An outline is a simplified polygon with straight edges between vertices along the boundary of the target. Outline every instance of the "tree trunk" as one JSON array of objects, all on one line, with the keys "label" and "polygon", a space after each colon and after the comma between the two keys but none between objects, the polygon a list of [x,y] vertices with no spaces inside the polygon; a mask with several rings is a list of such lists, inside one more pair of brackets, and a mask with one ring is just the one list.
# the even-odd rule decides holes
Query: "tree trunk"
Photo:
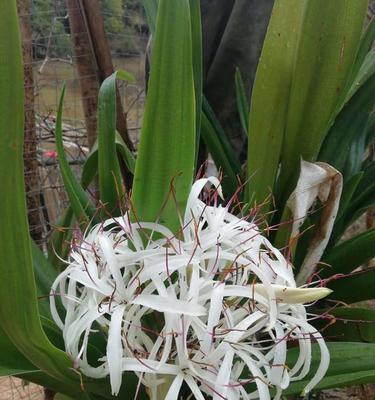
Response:
[{"label": "tree trunk", "polygon": [[25,186],[29,226],[31,236],[37,244],[41,244],[43,239],[43,226],[41,218],[39,178],[37,156],[37,143],[35,122],[34,101],[34,89],[32,57],[32,32],[30,16],[30,0],[18,0],[17,3],[22,43],[24,70],[24,80],[25,94],[24,103],[25,107],[24,142],[24,162]]},{"label": "tree trunk", "polygon": [[[82,97],[87,129],[89,147],[91,148],[95,141],[97,136],[97,99],[100,85],[106,77],[110,76],[114,71],[111,54],[104,28],[104,24],[98,0],[67,0],[71,33],[74,39],[73,39],[77,67],[80,79]],[[117,89],[117,129],[124,141],[132,152],[134,147],[128,135],[126,117],[122,107],[121,99]],[[126,187],[130,189],[132,182],[132,176],[126,167],[124,163],[120,164]]]},{"label": "tree trunk", "polygon": [[[110,49],[105,32],[103,19],[98,0],[81,0],[85,15],[87,24],[89,30],[97,68],[99,80],[101,83],[107,77],[111,75],[114,71]],[[117,89],[117,129],[130,150],[134,151],[134,147],[128,135],[126,117],[122,107],[121,98]]]},{"label": "tree trunk", "polygon": [[74,46],[75,62],[78,72],[81,90],[82,102],[85,118],[88,144],[91,149],[97,137],[97,110],[99,86],[95,61],[92,51],[91,41],[86,27],[84,15],[80,6],[80,0],[66,0],[69,17],[70,31]]}]

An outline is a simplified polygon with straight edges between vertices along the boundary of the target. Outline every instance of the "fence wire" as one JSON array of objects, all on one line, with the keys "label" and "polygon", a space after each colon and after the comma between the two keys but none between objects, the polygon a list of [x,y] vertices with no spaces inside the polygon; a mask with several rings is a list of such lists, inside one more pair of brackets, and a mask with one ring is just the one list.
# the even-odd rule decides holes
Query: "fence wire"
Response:
[{"label": "fence wire", "polygon": [[[69,0],[18,0],[20,22],[24,49],[31,46],[32,57],[24,56],[25,71],[29,70],[29,78],[25,75],[25,91],[33,96],[25,104],[26,123],[25,128],[25,178],[30,228],[30,233],[39,245],[44,245],[52,228],[56,225],[68,203],[68,199],[64,189],[58,163],[54,136],[58,101],[63,83],[67,83],[64,106],[63,125],[64,146],[69,162],[79,179],[82,167],[88,153],[87,128],[88,118],[85,119],[84,102],[96,101],[91,94],[83,95],[81,89],[82,79],[98,80],[97,74],[81,75],[77,69],[78,60],[74,47],[78,40],[89,36],[88,28],[84,24],[77,33],[72,33],[69,21],[69,13],[80,12],[81,0],[76,0],[77,8],[68,7]],[[119,88],[124,112],[126,116],[128,132],[133,144],[137,145],[143,112],[144,94],[144,61],[148,35],[148,31],[140,0],[99,0],[106,36],[109,43],[114,69],[125,69],[136,77],[135,84],[120,84]],[[94,63],[95,58],[92,47],[88,46],[79,57],[86,57]],[[30,27],[26,29],[29,21]]]}]

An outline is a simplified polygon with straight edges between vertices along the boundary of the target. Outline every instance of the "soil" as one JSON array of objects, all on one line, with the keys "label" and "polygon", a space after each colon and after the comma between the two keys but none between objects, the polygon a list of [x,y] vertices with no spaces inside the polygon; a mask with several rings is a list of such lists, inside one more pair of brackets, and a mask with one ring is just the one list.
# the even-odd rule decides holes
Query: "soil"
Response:
[{"label": "soil", "polygon": [[41,387],[34,384],[28,384],[17,378],[11,377],[0,377],[0,400],[19,400],[23,399],[32,400],[44,400],[44,395],[43,390]]}]

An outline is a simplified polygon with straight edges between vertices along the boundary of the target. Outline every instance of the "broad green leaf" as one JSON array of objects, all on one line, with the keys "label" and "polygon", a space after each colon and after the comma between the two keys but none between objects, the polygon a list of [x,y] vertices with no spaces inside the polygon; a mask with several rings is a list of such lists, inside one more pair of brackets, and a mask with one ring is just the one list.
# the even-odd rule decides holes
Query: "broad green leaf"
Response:
[{"label": "broad green leaf", "polygon": [[[0,327],[0,376],[4,376],[15,375],[23,379],[51,389],[58,392],[71,396],[75,399],[85,398],[86,399],[92,398],[91,393],[96,393],[107,399],[116,399],[111,395],[109,381],[108,379],[93,380],[82,376],[82,380],[83,388],[86,393],[81,398],[80,389],[73,389],[62,381],[60,381],[41,371],[36,367],[21,354]],[[118,398],[125,398],[130,393],[134,394],[139,379],[133,374],[126,372],[123,385]],[[147,399],[143,389],[140,390],[139,400]],[[50,323],[50,329],[54,329],[58,331],[57,327]],[[44,328],[46,329],[47,320],[43,318],[44,324]],[[78,373],[76,378],[80,379]],[[56,332],[55,336],[59,335]]]},{"label": "broad green leaf", "polygon": [[333,338],[336,340],[368,342],[375,343],[375,310],[362,308],[346,307],[341,307],[327,312],[335,318],[335,323],[330,325],[327,329],[324,330],[324,334],[328,337]]},{"label": "broad green leaf", "polygon": [[330,296],[331,299],[336,299],[348,304],[375,299],[375,293],[374,289],[375,285],[375,268],[366,270],[329,282],[327,286],[334,291]]},{"label": "broad green leaf", "polygon": [[38,368],[47,372],[73,391],[77,391],[77,398],[81,397],[79,390],[79,377],[71,369],[72,363],[66,354],[54,347],[47,338],[41,326],[38,310],[37,297],[32,262],[31,250],[26,213],[23,167],[23,83],[21,46],[15,0],[3,2],[0,17],[0,96],[4,101],[0,101],[0,177],[2,192],[0,199],[0,250],[2,258],[0,265],[0,325],[5,334],[10,338],[18,350]]},{"label": "broad green leaf", "polygon": [[[337,375],[331,375],[327,376],[320,381],[314,389],[314,392],[325,389],[343,387],[373,383],[375,379],[375,369],[367,370],[355,372],[351,372]],[[294,382],[282,393],[285,395],[297,394],[301,394],[304,388],[309,381],[307,380],[303,380],[301,381]]]},{"label": "broad green leaf", "polygon": [[78,221],[85,227],[95,215],[95,210],[83,188],[82,188],[70,167],[70,166],[65,154],[62,135],[62,116],[65,90],[65,86],[64,84],[61,93],[56,121],[56,127],[55,131],[56,145],[61,173],[63,180],[65,189],[69,198],[72,209]]},{"label": "broad green leaf", "polygon": [[[158,219],[174,231],[180,227],[178,212],[183,213],[192,182],[195,162],[196,119],[195,112],[194,75],[193,69],[191,27],[189,1],[183,0],[177,2],[169,0],[160,0],[159,3],[155,37],[152,54],[151,71],[143,124],[133,184],[132,201],[137,219],[145,221],[154,221]],[[172,184],[176,195],[176,204],[170,194]]]},{"label": "broad green leaf", "polygon": [[39,370],[21,354],[10,340],[0,326],[0,351],[1,355],[0,360],[0,376],[17,375],[24,373]]},{"label": "broad green leaf", "polygon": [[[314,390],[324,389],[334,387],[346,386],[365,383],[373,382],[375,378],[375,344],[370,344],[345,342],[339,343],[327,343],[331,358],[330,366],[326,375]],[[285,395],[300,394],[310,379],[316,369],[319,362],[319,352],[318,347],[315,343],[313,346],[313,355],[311,371],[307,377],[300,381],[291,383],[289,387],[282,393]],[[293,365],[297,359],[299,350],[295,348],[288,351],[287,365]]]},{"label": "broad green leaf", "polygon": [[280,153],[284,136],[288,109],[289,95],[292,82],[295,58],[306,1],[302,0],[276,0],[273,9],[258,66],[250,103],[248,153],[247,173],[249,181],[247,187],[247,202],[251,198],[258,204],[263,202],[273,190],[280,159]]},{"label": "broad green leaf", "polygon": [[371,229],[343,242],[330,250],[325,254],[322,261],[330,266],[325,268],[318,274],[323,278],[337,274],[346,274],[351,272],[360,266],[371,260],[371,258],[375,257],[375,229]]},{"label": "broad green leaf", "polygon": [[50,313],[49,300],[50,290],[55,279],[57,275],[56,269],[54,267],[45,256],[41,250],[36,245],[32,240],[31,245],[32,260],[35,279],[37,291],[39,312],[41,316],[50,317]]},{"label": "broad green leaf", "polygon": [[[118,70],[104,80],[99,91],[98,108],[98,171],[99,179],[100,199],[105,208],[110,214],[117,213],[121,203],[124,199],[123,181],[116,151],[116,78],[131,82],[135,80],[131,75],[124,71]],[[103,209],[102,216],[108,215]]]},{"label": "broad green leaf", "polygon": [[250,110],[245,90],[245,88],[241,73],[239,69],[240,68],[236,68],[235,77],[235,81],[236,97],[238,113],[239,115],[244,133],[248,134],[249,116],[249,110]]},{"label": "broad green leaf", "polygon": [[327,133],[353,65],[358,47],[368,4],[367,0],[359,0],[354,2],[350,0],[314,0],[307,1],[304,13],[303,23],[298,46],[288,107],[288,115],[284,142],[282,152],[283,157],[280,170],[279,193],[282,192],[281,199],[281,206],[289,196],[295,185],[299,169],[300,158],[309,161],[315,161],[322,142]]}]

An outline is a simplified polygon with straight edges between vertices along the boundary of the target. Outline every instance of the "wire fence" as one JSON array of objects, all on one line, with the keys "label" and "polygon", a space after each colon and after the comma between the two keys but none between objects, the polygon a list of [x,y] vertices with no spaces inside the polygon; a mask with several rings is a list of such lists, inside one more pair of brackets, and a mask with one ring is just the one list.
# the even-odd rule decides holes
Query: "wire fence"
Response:
[{"label": "wire fence", "polygon": [[[51,230],[57,223],[68,203],[68,199],[64,189],[58,165],[54,134],[58,102],[62,86],[65,81],[66,87],[63,120],[63,130],[64,146],[69,162],[78,178],[89,150],[88,141],[88,126],[91,120],[96,120],[96,115],[85,116],[85,105],[97,103],[97,90],[86,92],[82,89],[82,83],[91,81],[99,88],[98,69],[88,27],[86,23],[73,27],[71,18],[74,13],[82,13],[83,0],[19,0],[19,14],[24,51],[25,85],[26,98],[25,105],[25,177],[30,227],[31,234],[40,245],[44,245]],[[135,76],[135,84],[119,84],[123,111],[126,118],[128,133],[136,148],[143,113],[144,93],[144,60],[148,37],[148,31],[140,0],[100,0],[101,13],[114,69],[124,69]],[[84,60],[89,67],[90,73],[83,73],[78,67]],[[77,47],[86,42],[91,45],[77,50]]]},{"label": "wire fence", "polygon": [[[135,84],[119,83],[119,90],[122,100],[122,107],[126,118],[128,135],[136,148],[143,114],[144,96],[145,56],[148,39],[148,28],[140,0],[89,0],[18,0],[20,21],[24,50],[25,80],[26,97],[25,110],[25,176],[30,228],[31,235],[40,244],[44,244],[51,230],[57,223],[68,203],[58,165],[54,135],[58,102],[63,83],[66,83],[63,123],[64,146],[69,161],[78,178],[89,150],[88,132],[96,129],[96,113],[87,114],[86,106],[91,104],[94,109],[97,98],[97,90],[81,90],[84,83],[98,81],[98,64],[88,22],[84,17],[81,25],[73,27],[71,19],[72,15],[81,15],[85,2],[91,5],[98,1],[101,7],[101,14],[111,54],[111,61],[115,69],[124,69],[133,74],[135,78]],[[373,17],[375,10],[375,1],[370,1],[368,17]],[[85,60],[90,67],[83,71],[78,68]]]}]

